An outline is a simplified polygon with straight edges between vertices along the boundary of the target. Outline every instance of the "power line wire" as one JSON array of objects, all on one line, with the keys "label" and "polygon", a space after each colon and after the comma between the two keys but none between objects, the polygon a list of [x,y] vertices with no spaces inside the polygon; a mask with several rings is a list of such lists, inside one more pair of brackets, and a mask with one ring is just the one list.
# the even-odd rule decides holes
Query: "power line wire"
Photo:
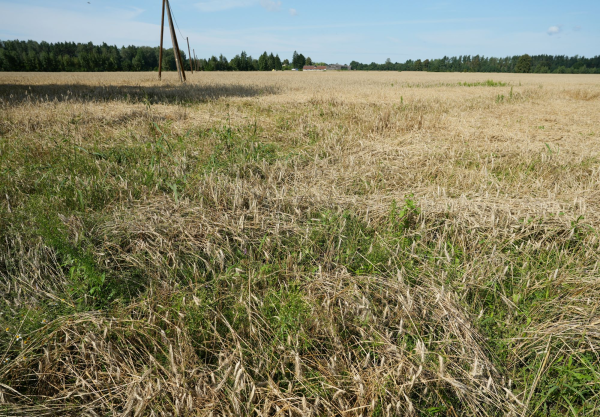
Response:
[{"label": "power line wire", "polygon": [[175,16],[173,12],[172,13],[172,8],[170,6],[170,1],[168,4],[170,12],[173,17],[173,19],[182,38],[186,38],[185,37],[182,33],[179,27]]}]

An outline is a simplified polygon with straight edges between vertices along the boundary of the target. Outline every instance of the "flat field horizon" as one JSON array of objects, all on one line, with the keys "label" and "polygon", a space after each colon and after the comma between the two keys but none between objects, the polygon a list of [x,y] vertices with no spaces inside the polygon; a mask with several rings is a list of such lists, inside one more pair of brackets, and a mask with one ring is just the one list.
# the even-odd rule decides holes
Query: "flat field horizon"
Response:
[{"label": "flat field horizon", "polygon": [[338,71],[332,72],[186,72],[188,83],[180,84],[176,73],[125,73],[0,73],[0,415],[360,416],[592,416],[600,414],[600,75]]}]

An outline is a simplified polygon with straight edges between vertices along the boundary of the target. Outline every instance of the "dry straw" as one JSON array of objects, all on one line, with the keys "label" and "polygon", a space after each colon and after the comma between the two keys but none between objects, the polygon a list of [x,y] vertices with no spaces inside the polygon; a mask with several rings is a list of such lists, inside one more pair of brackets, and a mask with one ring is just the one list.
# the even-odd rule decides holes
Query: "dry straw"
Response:
[{"label": "dry straw", "polygon": [[597,353],[600,346],[598,227],[600,196],[600,78],[592,75],[341,73],[197,73],[186,86],[178,85],[173,73],[160,85],[153,74],[0,74],[0,292],[2,296],[0,323],[6,330],[0,338],[0,414],[11,415],[367,416],[420,415],[597,415],[600,390]]}]

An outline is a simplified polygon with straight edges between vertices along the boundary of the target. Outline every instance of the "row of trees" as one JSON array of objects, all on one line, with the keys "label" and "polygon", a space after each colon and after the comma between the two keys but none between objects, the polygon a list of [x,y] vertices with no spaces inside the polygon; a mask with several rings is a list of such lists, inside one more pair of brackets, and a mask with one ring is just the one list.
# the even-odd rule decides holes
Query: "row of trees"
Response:
[{"label": "row of trees", "polygon": [[[218,58],[214,56],[209,59],[199,59],[198,62],[199,69],[205,71],[261,71],[284,70],[290,70],[293,68],[301,69],[306,65],[312,65],[314,64],[310,57],[305,58],[303,54],[298,54],[297,51],[294,51],[291,63],[288,59],[282,61],[279,56],[271,53],[264,52],[257,60],[248,55],[244,52],[235,56],[230,62],[222,54]],[[325,65],[324,63],[318,63]]]},{"label": "row of trees", "polygon": [[[43,71],[47,72],[70,71],[98,72],[107,71],[153,71],[158,70],[159,60],[159,47],[110,46],[105,43],[99,45],[68,42],[62,43],[55,43],[28,41],[0,41],[0,71]],[[283,61],[276,54],[264,52],[257,60],[243,52],[229,61],[222,54],[218,57],[213,56],[208,59],[198,59],[198,69],[205,71],[265,71],[291,69],[290,63],[287,59]],[[176,71],[176,66],[173,49],[164,50],[162,70],[167,71]],[[295,65],[302,67],[307,60],[303,56],[294,52]],[[189,60],[185,53],[182,49],[181,54],[186,70],[190,65]]]},{"label": "row of trees", "polygon": [[[130,46],[119,48],[115,46],[110,46],[105,43],[101,45],[74,43],[67,42],[51,44],[46,42],[24,41],[5,41],[0,43],[0,71],[79,71],[90,72],[113,71],[152,71],[158,69],[159,61],[159,48]],[[214,56],[206,60],[199,60],[201,69],[209,71],[226,71],[231,70],[246,71],[282,69],[282,63],[278,56],[264,54],[258,61],[243,52],[230,62],[222,55],[218,58]],[[163,55],[163,71],[176,71],[176,66],[173,49],[167,49]],[[181,51],[182,58],[185,62],[185,68],[189,68],[189,61],[185,52]]]},{"label": "row of trees", "polygon": [[[159,47],[113,46],[105,44],[99,45],[68,42],[54,43],[27,41],[0,41],[0,71],[87,71],[91,72],[112,71],[153,71],[158,69]],[[352,69],[359,70],[398,71],[466,72],[520,72],[551,73],[600,73],[600,56],[589,58],[577,56],[525,55],[500,58],[464,55],[457,57],[444,57],[440,59],[409,60],[404,63],[392,63],[389,58],[384,64],[351,62]],[[229,61],[223,55],[198,60],[199,69],[205,71],[266,71],[292,69],[314,64],[311,59],[295,51],[291,62],[286,59],[282,61],[278,55],[263,53],[257,60],[243,52]],[[164,52],[163,71],[176,71],[176,65],[172,48]],[[189,68],[189,62],[185,52],[181,51],[182,58],[185,62],[185,68]]]},{"label": "row of trees", "polygon": [[[105,44],[99,45],[68,42],[51,44],[46,42],[24,41],[1,41],[0,46],[0,71],[45,71],[49,72],[66,71],[100,72],[105,71],[146,71],[158,69],[159,53],[159,48],[129,46],[120,48]],[[176,70],[176,66],[173,49],[165,50],[163,62],[163,70]],[[181,51],[183,59],[187,60],[185,52]]]},{"label": "row of trees", "polygon": [[222,54],[218,58],[213,56],[209,59],[198,59],[198,68],[202,71],[268,71],[289,69],[289,60],[282,61],[279,56],[271,53],[264,52],[258,59],[254,59],[244,51],[241,54],[237,55],[229,62]]},{"label": "row of trees", "polygon": [[440,59],[409,60],[404,63],[392,63],[389,58],[384,64],[371,63],[365,64],[355,61],[351,62],[352,69],[378,71],[420,71],[443,72],[516,72],[527,73],[531,72],[538,73],[600,73],[600,56],[589,58],[577,56],[570,57],[562,55],[557,56],[547,55],[535,55],[531,56],[526,54],[502,58],[486,57],[478,55],[473,56],[467,55],[456,57],[444,57]]}]

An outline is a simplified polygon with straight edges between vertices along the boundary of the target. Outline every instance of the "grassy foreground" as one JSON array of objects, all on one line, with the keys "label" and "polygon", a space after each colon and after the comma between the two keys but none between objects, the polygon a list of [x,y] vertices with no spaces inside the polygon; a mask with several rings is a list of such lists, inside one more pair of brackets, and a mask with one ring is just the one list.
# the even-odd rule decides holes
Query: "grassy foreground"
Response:
[{"label": "grassy foreground", "polygon": [[591,416],[600,414],[600,117],[600,76],[489,75],[384,73],[272,74],[214,74],[194,74],[189,85],[159,84],[149,74],[0,74],[0,415],[247,416]]}]

